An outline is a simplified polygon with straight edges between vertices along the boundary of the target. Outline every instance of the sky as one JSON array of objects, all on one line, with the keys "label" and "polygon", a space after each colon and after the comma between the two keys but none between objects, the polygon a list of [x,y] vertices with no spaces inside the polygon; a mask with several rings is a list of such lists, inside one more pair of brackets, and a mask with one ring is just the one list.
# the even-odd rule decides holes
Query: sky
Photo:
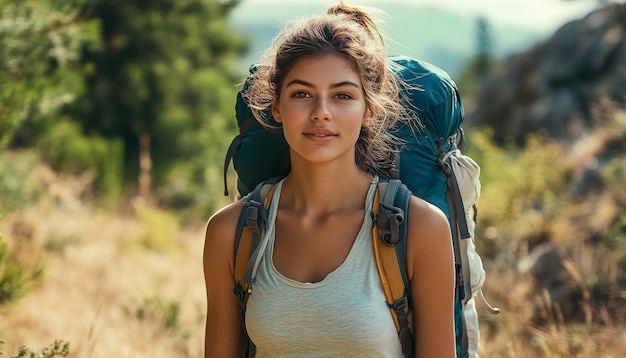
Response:
[{"label": "sky", "polygon": [[[541,32],[550,32],[554,31],[567,22],[582,17],[595,8],[598,2],[597,0],[475,0],[345,0],[350,4],[375,6],[384,2],[394,1],[412,4],[416,6],[433,5],[448,9],[460,14],[473,18],[479,15],[486,17],[492,23],[496,25],[513,25],[537,30]],[[296,0],[243,0],[256,3],[281,4],[286,6]],[[296,1],[320,4],[320,9],[324,9],[328,5],[337,3],[337,0],[298,0]],[[624,2],[624,0],[619,0],[611,2]]]}]

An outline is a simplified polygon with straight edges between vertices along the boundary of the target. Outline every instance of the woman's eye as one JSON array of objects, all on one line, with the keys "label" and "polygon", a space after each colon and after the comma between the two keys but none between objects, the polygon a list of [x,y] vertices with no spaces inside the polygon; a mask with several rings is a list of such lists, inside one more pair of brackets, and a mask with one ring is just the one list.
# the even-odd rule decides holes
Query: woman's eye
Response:
[{"label": "woman's eye", "polygon": [[336,95],[336,97],[339,99],[343,99],[348,100],[346,99],[351,99],[353,98],[350,94],[346,93],[341,93]]},{"label": "woman's eye", "polygon": [[299,92],[294,92],[292,95],[292,97],[297,98],[305,98],[309,97],[308,93],[307,93],[303,91],[297,91]]}]

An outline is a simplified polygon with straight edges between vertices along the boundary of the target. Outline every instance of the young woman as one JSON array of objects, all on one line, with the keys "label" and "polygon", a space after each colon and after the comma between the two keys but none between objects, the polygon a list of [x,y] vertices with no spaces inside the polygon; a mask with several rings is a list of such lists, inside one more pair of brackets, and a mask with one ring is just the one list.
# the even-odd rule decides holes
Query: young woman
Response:
[{"label": "young woman", "polygon": [[[248,301],[244,328],[233,291],[234,281],[233,243],[242,201],[235,202],[212,216],[207,225],[204,258],[208,307],[205,348],[205,357],[242,357],[246,343],[246,329],[256,348],[258,357],[403,357],[402,350],[374,263],[371,239],[371,205],[378,177],[387,175],[392,163],[390,153],[394,145],[387,131],[395,120],[405,115],[397,100],[399,83],[387,68],[383,37],[371,16],[361,8],[351,7],[340,2],[325,14],[297,22],[282,33],[260,63],[250,83],[246,97],[258,120],[266,124],[268,112],[279,123],[290,148],[291,172],[277,185],[270,208],[268,233],[270,240],[255,282],[254,292]],[[453,312],[454,280],[453,256],[447,219],[441,211],[417,197],[411,197],[408,216],[407,255],[413,313],[416,357],[455,357]]]}]

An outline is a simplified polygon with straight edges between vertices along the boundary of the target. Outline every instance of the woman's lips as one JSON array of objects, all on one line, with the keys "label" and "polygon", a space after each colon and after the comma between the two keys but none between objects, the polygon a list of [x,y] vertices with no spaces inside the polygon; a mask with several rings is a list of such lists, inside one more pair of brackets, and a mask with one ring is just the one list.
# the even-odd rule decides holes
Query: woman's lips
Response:
[{"label": "woman's lips", "polygon": [[317,129],[312,129],[304,131],[303,134],[306,138],[312,141],[319,142],[326,142],[331,140],[337,137],[338,135],[334,132],[330,130],[321,128]]}]

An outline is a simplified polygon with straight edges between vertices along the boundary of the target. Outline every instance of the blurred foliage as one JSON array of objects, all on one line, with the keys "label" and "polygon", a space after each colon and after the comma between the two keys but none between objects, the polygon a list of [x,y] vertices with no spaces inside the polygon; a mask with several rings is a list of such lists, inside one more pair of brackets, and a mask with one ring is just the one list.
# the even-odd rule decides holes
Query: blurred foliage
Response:
[{"label": "blurred foliage", "polygon": [[610,192],[617,202],[619,206],[626,207],[626,157],[617,157],[611,159],[603,165],[600,175],[602,180],[605,184],[607,190]]},{"label": "blurred foliage", "polygon": [[37,143],[36,147],[45,157],[48,163],[55,171],[64,173],[77,175],[92,172],[94,187],[100,190],[104,199],[114,200],[120,197],[123,191],[121,179],[122,175],[122,162],[123,156],[122,151],[123,145],[120,139],[113,139],[107,140],[97,135],[86,136],[82,134],[78,124],[65,118],[61,120],[42,134]]},{"label": "blurred foliage", "polygon": [[[20,347],[16,355],[10,355],[9,358],[44,358],[65,357],[69,355],[70,351],[69,347],[69,343],[62,340],[56,340],[46,348],[43,348],[41,352],[37,354],[29,348],[25,346]],[[4,356],[2,350],[0,350],[0,357]]]},{"label": "blurred foliage", "polygon": [[0,2],[0,114],[4,120],[0,124],[0,142],[11,149],[36,148],[55,170],[72,174],[92,172],[97,196],[117,200],[122,193],[135,195],[139,171],[139,137],[146,134],[150,137],[151,170],[154,198],[161,204],[178,210],[182,216],[191,207],[199,209],[187,215],[205,217],[217,206],[221,191],[219,171],[228,142],[236,131],[234,112],[235,84],[242,80],[234,65],[247,48],[246,40],[227,27],[226,16],[239,1],[193,0],[124,1],[120,0],[8,0]]},{"label": "blurred foliage", "polygon": [[[612,246],[616,248],[620,253],[621,257],[626,258],[626,211],[623,210],[626,206],[626,157],[622,155],[609,159],[602,167],[600,171],[600,177],[606,191],[607,191],[617,207],[622,209],[621,213],[617,217],[611,224],[606,235]],[[611,129],[615,133],[622,133],[622,137],[626,139],[626,110],[622,110],[622,117],[615,116],[616,121],[621,120],[618,125]]]},{"label": "blurred foliage", "polygon": [[34,280],[41,278],[43,274],[43,269],[40,265],[30,268],[25,268],[19,263],[14,261],[4,240],[0,233],[0,307],[11,303],[22,297],[26,292],[30,283]]},{"label": "blurred foliage", "polygon": [[133,308],[126,307],[126,313],[130,316],[142,322],[153,323],[158,327],[158,333],[172,335],[176,337],[176,348],[180,353],[180,357],[191,357],[187,343],[192,335],[188,328],[183,325],[181,321],[181,301],[166,299],[159,295],[154,296],[147,297],[139,304]]},{"label": "blurred foliage", "polygon": [[567,162],[563,160],[564,148],[540,133],[529,136],[525,146],[519,147],[513,144],[502,147],[496,145],[493,139],[493,131],[489,129],[475,131],[470,134],[468,154],[474,158],[481,167],[482,192],[477,204],[480,212],[480,225],[476,228],[483,231],[480,236],[491,238],[499,237],[516,238],[544,239],[555,219],[562,214],[565,204],[565,194],[570,174]]},{"label": "blurred foliage", "polygon": [[55,115],[61,106],[72,101],[81,90],[83,76],[86,70],[80,64],[80,49],[96,46],[99,30],[97,22],[87,19],[84,13],[79,10],[80,0],[5,0],[0,2],[0,118],[0,149],[10,141],[19,142],[20,138],[13,137],[15,130],[20,126],[26,126],[21,130],[22,135],[28,136],[30,132],[39,130],[47,122],[54,122]]},{"label": "blurred foliage", "polygon": [[235,85],[240,79],[231,65],[245,50],[246,42],[227,27],[226,16],[236,2],[193,0],[186,1],[166,0],[153,1],[89,0],[88,4],[92,17],[100,22],[102,30],[101,39],[103,48],[83,51],[82,62],[92,64],[94,70],[85,80],[86,92],[71,106],[67,106],[63,113],[81,124],[83,132],[122,142],[123,182],[132,189],[136,184],[139,173],[140,135],[146,134],[150,136],[151,172],[155,198],[163,205],[181,210],[196,206],[211,206],[209,198],[215,198],[220,190],[212,190],[220,180],[209,168],[221,165],[224,151],[235,128],[232,118],[234,111]]},{"label": "blurred foliage", "polygon": [[23,151],[19,152],[13,152],[0,155],[0,207],[6,212],[18,211],[38,201],[44,191],[43,183],[30,180],[32,174],[40,160],[40,156],[33,151]]},{"label": "blurred foliage", "polygon": [[623,213],[617,217],[617,218],[611,225],[607,233],[607,237],[609,238],[609,243],[618,250],[621,257],[626,258],[626,213]]},{"label": "blurred foliage", "polygon": [[[29,179],[38,163],[39,158],[34,152],[26,152],[22,153],[13,153],[0,156],[0,224],[4,220],[3,216],[5,213],[19,211],[38,201],[44,191],[40,183],[35,183]],[[31,265],[26,265],[18,261],[5,240],[3,233],[0,229],[0,307],[14,302],[25,295],[31,283],[43,276],[44,268],[38,261]],[[29,253],[31,257],[36,254]]]},{"label": "blurred foliage", "polygon": [[156,320],[161,321],[163,328],[167,330],[180,328],[180,302],[176,301],[169,301],[164,299],[159,296],[154,296],[156,297],[145,298],[143,303],[134,309],[134,316],[141,321],[148,320]]},{"label": "blurred foliage", "polygon": [[133,204],[135,215],[144,228],[144,233],[140,235],[139,240],[142,246],[148,249],[166,252],[179,252],[180,248],[178,240],[180,230],[178,218],[171,212],[148,205],[140,200]]},{"label": "blurred foliage", "polygon": [[493,36],[492,29],[488,20],[481,16],[476,19],[476,54],[466,62],[461,69],[457,81],[460,92],[464,98],[474,96],[497,62],[493,54]]}]

